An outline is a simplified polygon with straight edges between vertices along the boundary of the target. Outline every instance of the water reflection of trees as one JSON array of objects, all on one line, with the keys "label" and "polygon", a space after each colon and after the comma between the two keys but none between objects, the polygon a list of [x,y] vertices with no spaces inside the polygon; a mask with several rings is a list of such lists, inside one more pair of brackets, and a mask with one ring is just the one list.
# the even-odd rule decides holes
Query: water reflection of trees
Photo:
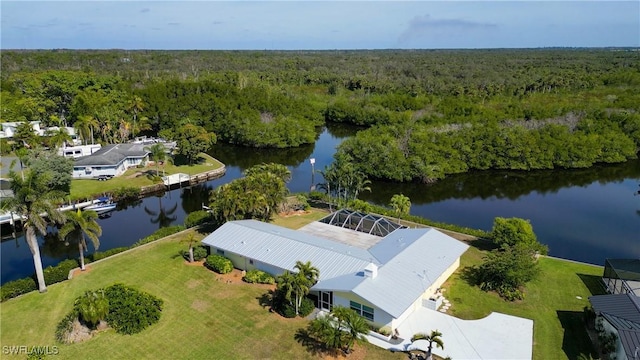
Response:
[{"label": "water reflection of trees", "polygon": [[171,223],[177,220],[177,216],[174,214],[178,206],[177,202],[170,208],[166,208],[163,206],[162,199],[165,195],[165,192],[154,194],[158,198],[159,206],[159,210],[155,211],[150,209],[146,206],[144,208],[145,213],[151,216],[150,222],[153,224],[158,224],[160,228],[167,227],[171,225]]},{"label": "water reflection of trees", "polygon": [[202,203],[209,204],[209,193],[213,190],[213,186],[206,183],[203,183],[183,189],[180,196],[182,201],[181,204],[184,211],[187,214],[198,210],[202,210]]},{"label": "water reflection of trees", "polygon": [[315,147],[314,144],[292,148],[278,149],[262,149],[250,148],[226,144],[216,144],[208,153],[228,166],[235,166],[244,170],[252,166],[264,163],[278,163],[290,166],[295,166],[304,161],[312,154]]},{"label": "water reflection of trees", "polygon": [[77,243],[71,243],[60,238],[57,232],[49,231],[44,235],[43,240],[44,240],[40,247],[40,250],[42,254],[54,259],[64,259],[75,258],[78,254],[78,248]]},{"label": "water reflection of trees", "polygon": [[514,200],[534,192],[545,194],[555,193],[563,188],[577,186],[584,187],[595,182],[604,183],[622,181],[626,178],[640,177],[640,161],[635,160],[620,164],[610,165],[600,165],[585,169],[530,171],[484,171],[453,175],[433,184],[407,183],[397,183],[378,181],[374,181],[371,187],[373,192],[361,194],[361,198],[380,204],[387,204],[394,194],[401,193],[409,197],[413,204],[423,204],[437,202],[452,199],[468,199],[479,198],[483,200],[494,197],[500,199],[506,198]]}]

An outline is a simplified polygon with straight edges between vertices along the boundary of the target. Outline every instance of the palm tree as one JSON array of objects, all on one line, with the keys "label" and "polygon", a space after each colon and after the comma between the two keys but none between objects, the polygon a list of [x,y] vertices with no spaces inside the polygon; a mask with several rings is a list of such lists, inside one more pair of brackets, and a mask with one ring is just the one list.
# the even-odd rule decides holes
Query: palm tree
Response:
[{"label": "palm tree", "polygon": [[444,345],[441,338],[442,334],[437,330],[431,330],[430,334],[420,333],[414,335],[411,340],[413,342],[417,340],[425,340],[429,342],[429,345],[427,355],[427,360],[432,360],[432,350],[434,342],[439,348],[444,349]]},{"label": "palm tree", "polygon": [[91,328],[95,327],[101,320],[105,319],[109,311],[109,302],[103,290],[97,290],[95,291],[88,291],[82,296],[76,300],[75,305],[82,319]]},{"label": "palm tree", "polygon": [[143,101],[139,96],[134,96],[129,103],[128,107],[128,111],[130,111],[133,115],[133,122],[132,131],[133,131],[132,135],[135,139],[135,130],[136,130],[138,126],[137,125],[138,116],[139,112],[143,111],[146,106],[146,105]]},{"label": "palm tree", "polygon": [[19,215],[22,220],[26,240],[32,254],[38,284],[39,292],[46,292],[46,285],[43,272],[42,263],[37,235],[42,235],[46,234],[48,222],[44,215],[51,221],[62,224],[65,220],[64,216],[57,208],[57,204],[61,202],[64,195],[62,192],[49,189],[47,185],[50,176],[37,175],[32,172],[27,172],[24,180],[12,170],[8,173],[11,180],[11,188],[14,193],[14,197],[3,200],[0,204],[3,210],[9,210],[13,213]]},{"label": "palm tree", "polygon": [[47,130],[47,134],[49,137],[49,145],[53,148],[57,148],[64,145],[66,142],[71,141],[71,137],[68,133],[66,128],[61,127],[56,130]]},{"label": "palm tree", "polygon": [[94,141],[93,132],[94,128],[96,128],[100,125],[96,119],[91,115],[85,115],[79,116],[74,125],[74,126],[78,131],[82,138],[86,146],[86,139],[90,136],[92,145]]},{"label": "palm tree", "polygon": [[292,302],[292,295],[294,292],[295,283],[296,279],[295,275],[287,270],[276,278],[277,290],[284,299],[290,303]]},{"label": "palm tree", "polygon": [[194,246],[198,241],[195,237],[193,233],[191,233],[184,241],[188,243],[189,247],[189,262],[192,263],[194,262],[194,258],[193,251]]},{"label": "palm tree", "polygon": [[96,221],[98,214],[93,210],[82,211],[78,208],[77,212],[71,211],[65,212],[66,222],[59,231],[59,236],[63,239],[68,237],[73,241],[78,243],[78,248],[80,256],[81,271],[85,271],[84,252],[87,251],[87,245],[85,236],[90,239],[96,251],[100,245],[99,238],[102,234],[102,230],[100,226]]},{"label": "palm tree", "polygon": [[390,204],[394,211],[398,216],[398,222],[400,222],[401,215],[405,215],[409,213],[411,205],[410,198],[401,194],[396,194],[391,197]]},{"label": "palm tree", "polygon": [[163,177],[164,175],[164,162],[166,158],[167,152],[166,154],[166,149],[164,145],[160,143],[155,144],[148,147],[144,147],[144,151],[149,152],[155,163],[156,169],[156,175],[159,176],[159,172],[158,167],[159,162],[163,162]]},{"label": "palm tree", "polygon": [[303,298],[309,293],[310,289],[317,281],[319,277],[319,270],[311,265],[310,260],[305,263],[297,260],[294,267],[298,272],[295,278],[294,289],[296,296],[296,314],[297,314]]},{"label": "palm tree", "polygon": [[368,334],[370,328],[367,321],[361,316],[353,310],[345,307],[335,306],[332,312],[336,318],[340,321],[340,327],[343,332],[345,332],[345,344],[346,346],[345,353],[350,354],[351,348],[356,341],[367,341],[364,335]]}]

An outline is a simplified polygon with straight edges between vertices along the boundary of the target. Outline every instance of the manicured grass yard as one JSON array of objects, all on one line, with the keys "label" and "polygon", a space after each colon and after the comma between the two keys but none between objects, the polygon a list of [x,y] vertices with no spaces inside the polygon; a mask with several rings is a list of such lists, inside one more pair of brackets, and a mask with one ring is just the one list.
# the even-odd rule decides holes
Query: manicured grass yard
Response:
[{"label": "manicured grass yard", "polygon": [[[451,302],[450,313],[463,319],[476,319],[484,317],[493,311],[526,318],[534,319],[534,359],[575,359],[580,353],[587,354],[593,352],[582,321],[582,312],[584,307],[589,305],[588,296],[604,293],[599,284],[599,278],[602,274],[602,267],[581,264],[550,258],[540,258],[540,264],[542,271],[541,275],[527,286],[525,300],[516,302],[505,301],[493,293],[485,293],[477,287],[473,287],[461,278],[461,271],[456,272],[445,284],[446,291],[445,295]],[[461,258],[461,268],[481,263],[482,252],[472,246]]]},{"label": "manicured grass yard", "polygon": [[[139,188],[161,182],[160,178],[154,178],[156,171],[155,165],[149,165],[143,168],[132,168],[128,170],[122,175],[105,181],[91,180],[72,180],[70,197],[73,199],[81,199],[93,197],[123,187],[135,187]],[[199,161],[191,166],[187,164],[178,166],[169,162],[165,163],[164,170],[166,175],[181,173],[192,175],[220,168],[224,165],[217,160],[206,154],[200,154]],[[159,166],[160,175],[162,176],[163,166]]]},{"label": "manicured grass yard", "polygon": [[329,214],[329,212],[325,210],[315,208],[311,208],[308,212],[304,213],[297,213],[289,215],[279,216],[275,218],[272,222],[273,224],[293,229],[297,229],[312,222],[323,218]]},{"label": "manicured grass yard", "polygon": [[[163,299],[164,307],[160,322],[133,336],[121,335],[109,330],[85,342],[71,345],[59,345],[59,355],[55,359],[144,359],[319,359],[318,355],[310,352],[295,339],[296,330],[306,326],[307,321],[303,319],[285,319],[261,306],[259,300],[267,291],[266,286],[240,283],[229,284],[216,280],[218,275],[202,266],[186,265],[183,259],[176,255],[180,249],[185,249],[186,245],[173,238],[159,241],[98,263],[89,265],[90,269],[71,280],[51,286],[46,294],[33,292],[1,304],[0,314],[1,345],[56,346],[54,335],[57,323],[71,309],[74,299],[86,290],[95,289],[119,282],[144,290]],[[391,353],[367,344],[352,355],[354,359],[404,359],[405,355]]]}]

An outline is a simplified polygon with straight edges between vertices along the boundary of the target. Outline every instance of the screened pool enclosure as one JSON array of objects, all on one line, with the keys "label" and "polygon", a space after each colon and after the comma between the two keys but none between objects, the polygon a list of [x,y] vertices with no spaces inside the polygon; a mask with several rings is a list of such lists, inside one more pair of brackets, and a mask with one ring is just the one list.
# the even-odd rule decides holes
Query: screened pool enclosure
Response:
[{"label": "screened pool enclosure", "polygon": [[603,281],[609,292],[615,294],[633,293],[637,296],[640,296],[640,259],[606,259],[603,277]]},{"label": "screened pool enclosure", "polygon": [[393,231],[400,228],[408,228],[389,220],[381,216],[378,216],[345,209],[337,211],[318,221],[320,222],[335,226],[353,230],[377,236],[384,237]]}]

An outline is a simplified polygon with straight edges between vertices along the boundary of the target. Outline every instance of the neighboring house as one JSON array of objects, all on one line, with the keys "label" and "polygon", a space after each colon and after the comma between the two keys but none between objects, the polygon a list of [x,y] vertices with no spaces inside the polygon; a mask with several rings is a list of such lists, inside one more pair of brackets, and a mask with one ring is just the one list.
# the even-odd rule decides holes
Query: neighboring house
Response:
[{"label": "neighboring house", "polygon": [[99,150],[90,155],[78,158],[74,161],[74,166],[72,178],[96,178],[102,176],[118,176],[122,174],[129,168],[137,166],[145,163],[148,157],[149,152],[143,149],[145,146],[141,144],[111,144],[103,147]]},{"label": "neighboring house", "polygon": [[58,149],[58,155],[71,158],[77,158],[85,156],[91,155],[96,152],[102,148],[102,144],[92,144],[90,145],[66,146]]},{"label": "neighboring house", "polygon": [[[1,122],[2,131],[0,131],[0,138],[11,138],[15,136],[16,128],[24,122]],[[31,121],[30,123],[33,128],[35,133],[41,136],[45,133],[40,127],[40,121]]]},{"label": "neighboring house", "polygon": [[622,294],[599,295],[590,297],[589,299],[596,314],[596,323],[601,322],[604,330],[607,333],[616,335],[616,344],[615,357],[610,357],[619,360],[633,360],[640,359],[640,297],[629,292]]},{"label": "neighboring house", "polygon": [[[317,299],[316,304],[319,308],[328,310],[337,305],[351,308],[377,326],[387,325],[394,329],[420,307],[433,308],[432,300],[437,290],[459,266],[459,258],[468,249],[467,245],[432,228],[394,230],[383,238],[378,237],[368,249],[349,245],[341,241],[320,237],[334,232],[332,224],[313,223],[319,236],[253,220],[229,221],[202,240],[210,248],[212,253],[222,254],[231,260],[236,268],[244,270],[258,269],[277,276],[286,270],[293,271],[296,261],[309,262],[319,269],[319,280],[311,289],[311,295]],[[355,235],[343,233],[339,237],[348,238]],[[356,233],[352,230],[340,229],[341,231]],[[374,237],[368,233],[365,237]]]}]

